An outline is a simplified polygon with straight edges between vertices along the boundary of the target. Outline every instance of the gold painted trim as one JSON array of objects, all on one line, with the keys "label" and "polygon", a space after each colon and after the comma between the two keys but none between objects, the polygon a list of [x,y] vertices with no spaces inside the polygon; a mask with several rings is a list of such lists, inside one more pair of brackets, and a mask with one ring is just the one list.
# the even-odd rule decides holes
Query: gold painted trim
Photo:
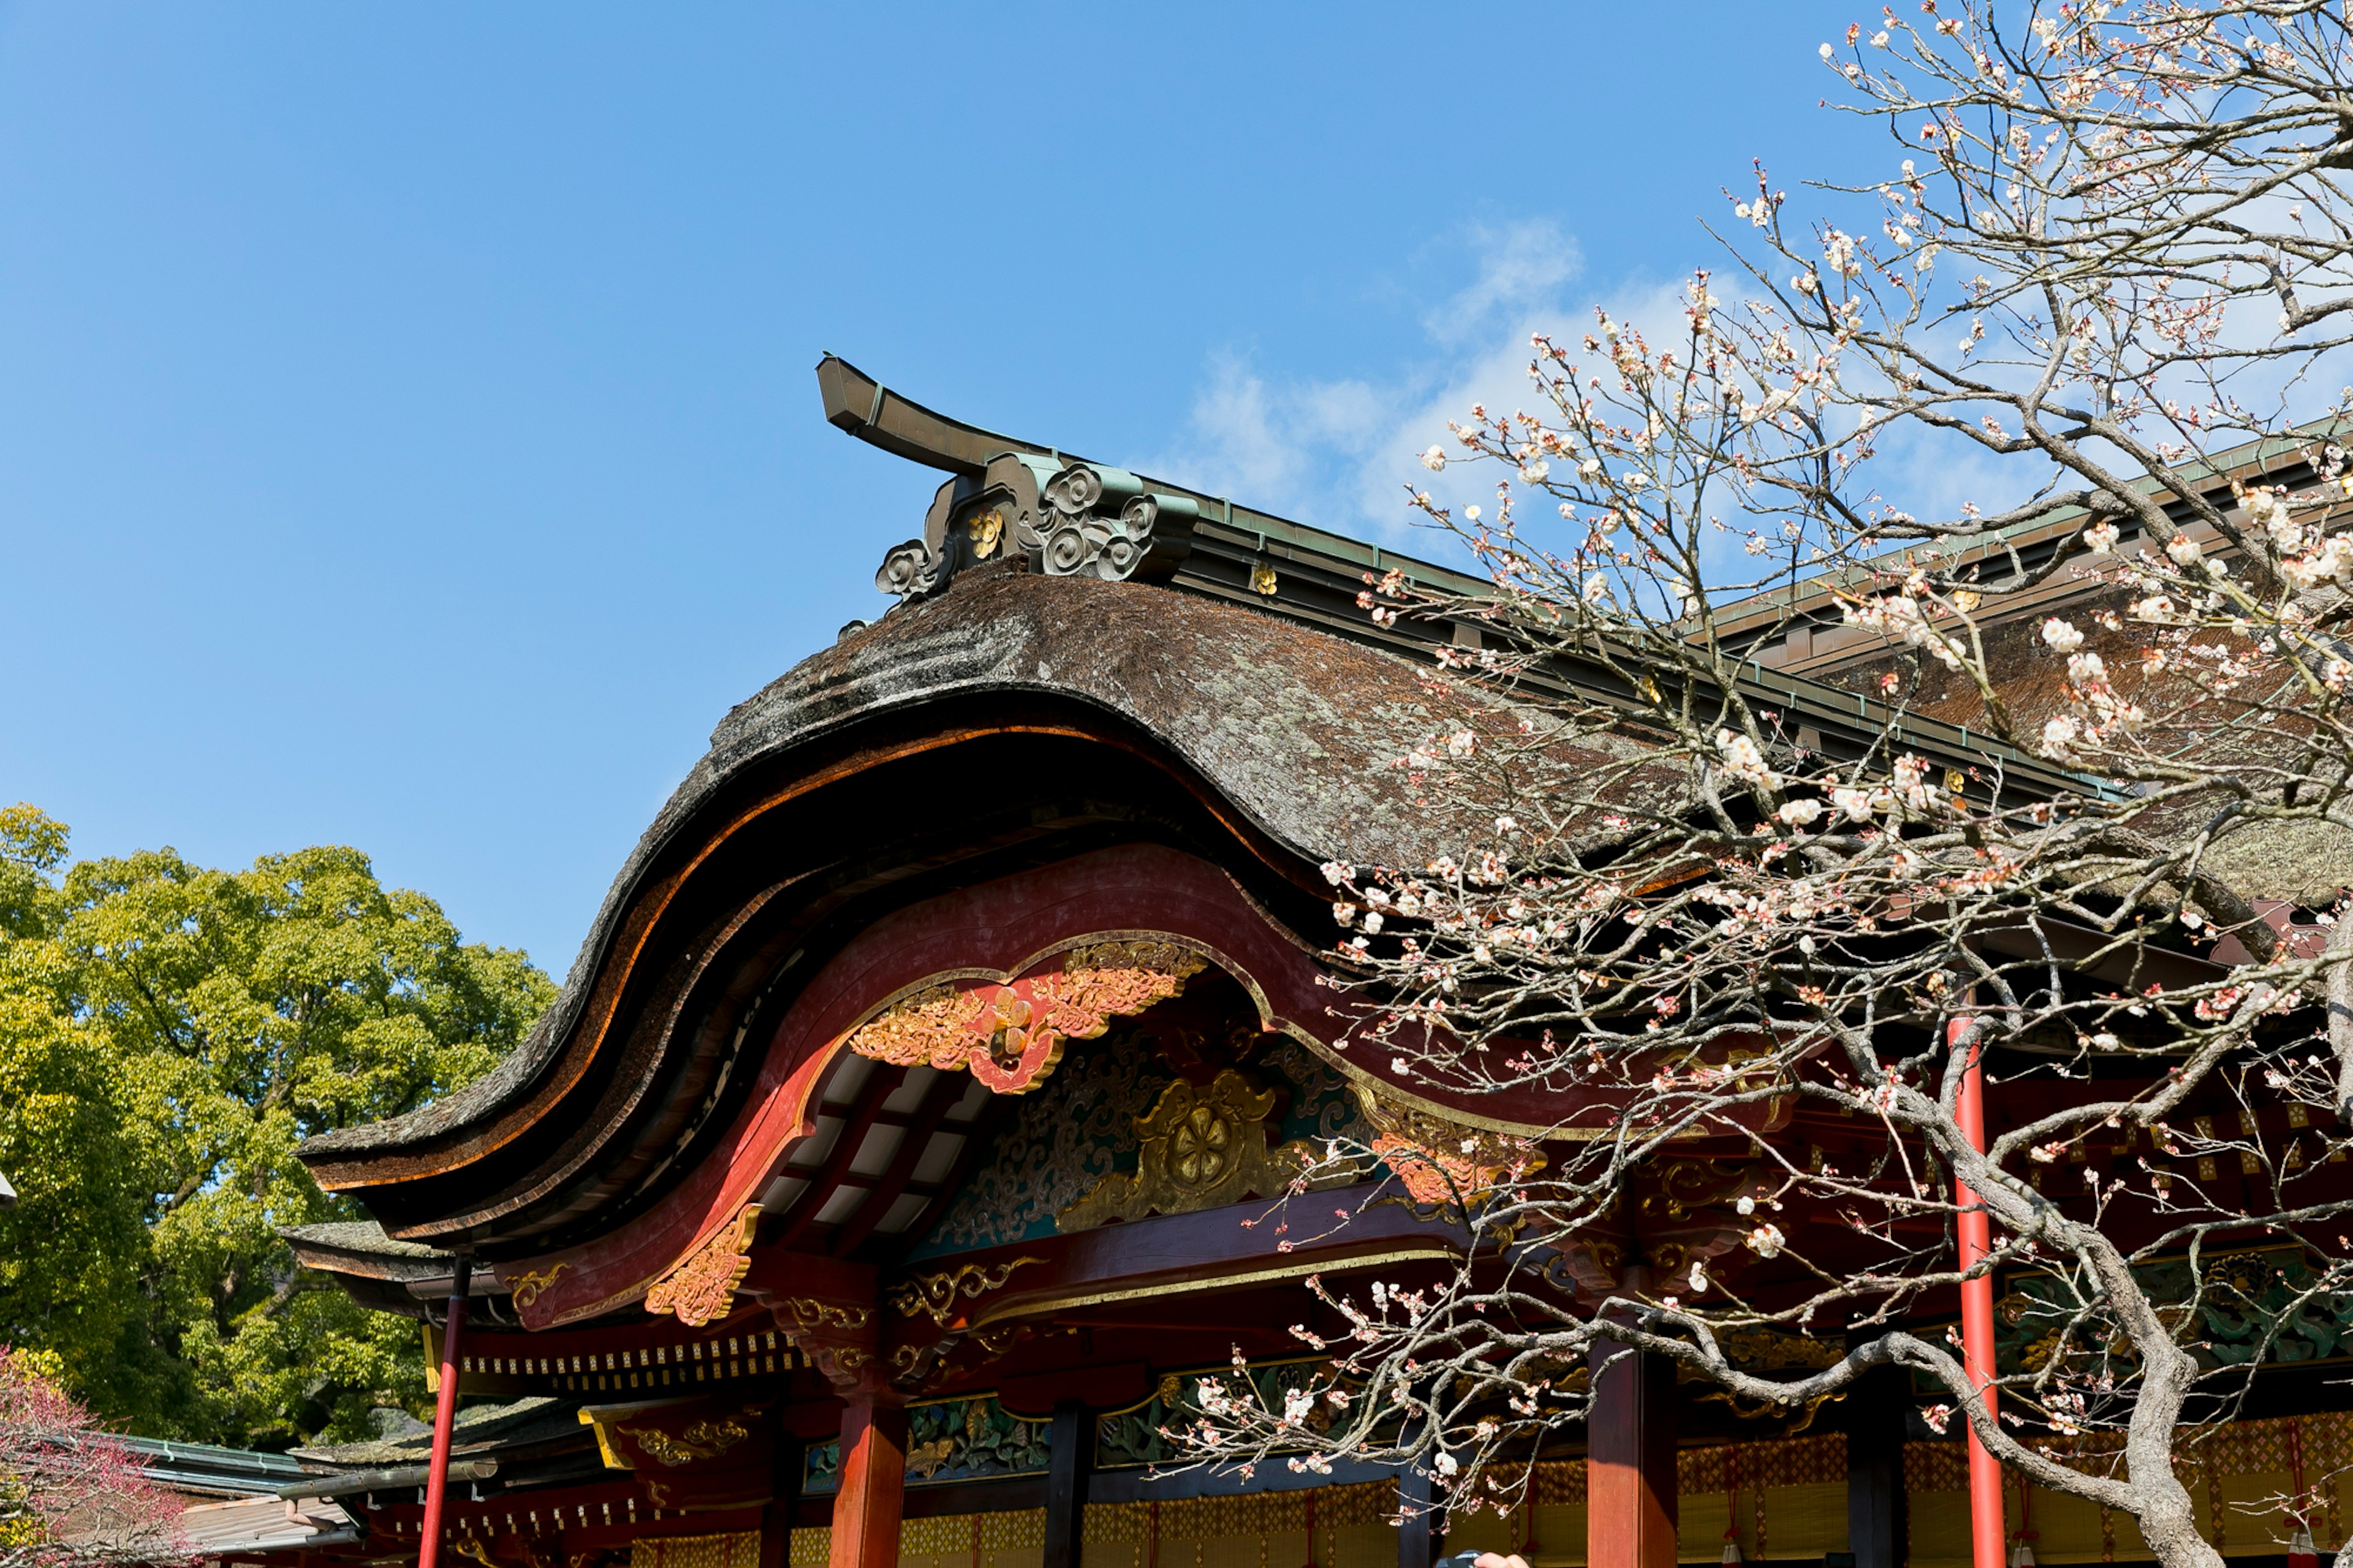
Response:
[{"label": "gold painted trim", "polygon": [[1314,1274],[1460,1255],[1460,1249],[1436,1238],[1413,1245],[1341,1259],[1307,1260],[1199,1279],[1082,1292],[1016,1301],[985,1312],[972,1326],[975,1331],[1000,1322],[1033,1317],[1043,1313],[1142,1299],[1201,1293],[1301,1278]]}]

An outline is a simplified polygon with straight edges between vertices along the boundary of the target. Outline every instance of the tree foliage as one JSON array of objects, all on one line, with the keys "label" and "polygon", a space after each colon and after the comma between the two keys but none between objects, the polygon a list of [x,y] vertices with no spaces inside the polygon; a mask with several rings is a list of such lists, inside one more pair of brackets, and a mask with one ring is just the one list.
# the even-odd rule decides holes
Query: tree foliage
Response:
[{"label": "tree foliage", "polygon": [[0,1339],[59,1354],[69,1384],[108,1419],[156,1436],[278,1446],[322,1431],[361,1434],[372,1405],[421,1401],[422,1373],[413,1324],[361,1310],[327,1281],[297,1268],[277,1231],[286,1226],[360,1215],[319,1190],[292,1152],[307,1135],[404,1112],[480,1077],[519,1040],[554,993],[522,952],[466,943],[431,899],[379,885],[365,856],[333,846],[263,858],[243,872],[198,868],[169,849],[69,863],[65,827],[29,805],[0,813],[0,1163],[20,1192],[19,1207],[0,1216]]},{"label": "tree foliage", "polygon": [[[1425,463],[1495,477],[1479,505],[1415,499],[1493,568],[1493,593],[1446,599],[1389,574],[1361,602],[1379,620],[1426,615],[1482,625],[1483,648],[1441,650],[1461,712],[1398,765],[1438,820],[1492,823],[1419,867],[1327,867],[1361,1013],[1353,1046],[1434,1087],[1582,1108],[1531,1140],[1403,1129],[1365,1151],[1472,1227],[1479,1247],[1453,1276],[1321,1289],[1341,1328],[1328,1385],[1274,1407],[1205,1390],[1202,1451],[1234,1458],[1302,1447],[1427,1464],[1464,1507],[1510,1494],[1514,1460],[1588,1410],[1589,1358],[1656,1353],[1755,1409],[1799,1411],[1890,1365],[1942,1389],[1932,1420],[1957,1419],[2015,1473],[2132,1517],[2159,1562],[2212,1568],[2183,1477],[2205,1428],[2242,1409],[2249,1373],[2300,1320],[2352,1303],[2353,912],[2324,893],[2275,930],[2233,871],[2353,847],[2353,574],[2345,314],[2353,305],[2353,33],[2334,0],[1923,5],[1820,47],[1844,108],[1883,121],[1886,165],[1794,198],[1759,174],[1727,197],[1729,266],[1693,279],[1677,323],[1599,321],[1581,344],[1535,339],[1527,409],[1474,408]],[[1811,599],[1886,644],[1860,698],[1867,743],[1828,746],[1753,664]],[[2036,1335],[1989,1394],[1936,1322],[1965,1280],[2001,1274]],[[1961,1112],[1974,1069],[2028,1108],[1982,1146]],[[2059,584],[2083,606],[1997,659],[2005,618]],[[1768,1371],[1735,1348],[1760,1332],[1827,1340],[1814,1368]],[[1929,699],[1977,737],[1972,766],[1920,755]],[[1672,1247],[1626,1229],[1641,1194],[1696,1218]],[[2294,1259],[2247,1282],[2202,1260],[2260,1243]],[[2255,1336],[2234,1360],[2207,1342],[2234,1314]],[[1989,1217],[1991,1254],[1960,1256],[1957,1230]],[[1320,1405],[1378,1418],[1310,1422]]]}]

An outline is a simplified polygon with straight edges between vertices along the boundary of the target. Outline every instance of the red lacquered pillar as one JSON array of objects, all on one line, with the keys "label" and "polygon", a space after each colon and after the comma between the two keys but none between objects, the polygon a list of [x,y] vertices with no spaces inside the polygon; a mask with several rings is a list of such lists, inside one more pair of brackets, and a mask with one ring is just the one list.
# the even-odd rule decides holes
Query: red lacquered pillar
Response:
[{"label": "red lacquered pillar", "polygon": [[[2005,1568],[2005,1529],[2001,1468],[1971,1428],[1967,1435],[1973,1568]],[[1989,1416],[1997,1414],[1997,1394],[1991,1384],[1995,1375],[1993,1282],[1990,1272],[1961,1284],[1963,1367]],[[1965,1272],[1990,1252],[1990,1222],[1974,1190],[1957,1180],[1958,1262]],[[1983,1152],[1987,1144],[1981,1057],[1978,1048],[1972,1046],[1955,1108],[1960,1131],[1972,1147]],[[1948,1039],[1957,1045],[1970,1021],[1958,1018],[1948,1025]]]},{"label": "red lacquered pillar", "polygon": [[863,1391],[848,1394],[842,1420],[840,1468],[833,1511],[829,1568],[898,1568],[908,1422],[905,1410],[894,1401]]},{"label": "red lacquered pillar", "polygon": [[[1590,1352],[1594,1394],[1588,1421],[1588,1568],[1676,1568],[1678,1510],[1672,1366],[1662,1357],[1641,1355],[1605,1341]],[[1630,1268],[1623,1277],[1622,1292],[1632,1297],[1648,1289],[1647,1270]]]},{"label": "red lacquered pillar", "polygon": [[470,1256],[458,1254],[441,1342],[439,1378],[426,1494],[418,1568],[437,1568],[460,1366],[459,1350],[470,1284]]}]

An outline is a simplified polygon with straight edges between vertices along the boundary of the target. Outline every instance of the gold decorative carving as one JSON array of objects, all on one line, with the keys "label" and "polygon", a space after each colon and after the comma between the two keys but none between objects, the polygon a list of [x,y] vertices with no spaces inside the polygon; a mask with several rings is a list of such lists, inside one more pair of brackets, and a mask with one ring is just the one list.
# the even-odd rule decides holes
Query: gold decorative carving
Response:
[{"label": "gold decorative carving", "polygon": [[750,1268],[748,1251],[761,1210],[757,1204],[744,1205],[735,1217],[675,1266],[648,1292],[644,1307],[652,1313],[674,1313],[682,1324],[699,1328],[725,1316],[732,1308],[735,1290]]},{"label": "gold decorative carving", "polygon": [[974,559],[984,561],[994,556],[1004,528],[1004,518],[1001,509],[992,508],[967,518],[965,524],[966,536],[972,546]]},{"label": "gold decorative carving", "polygon": [[1476,1129],[1419,1109],[1391,1104],[1358,1084],[1356,1096],[1374,1132],[1368,1147],[1395,1173],[1416,1205],[1454,1208],[1484,1198],[1504,1178],[1539,1171],[1547,1163],[1532,1142],[1506,1134]]},{"label": "gold decorative carving", "polygon": [[992,1267],[969,1262],[949,1270],[916,1277],[892,1288],[889,1298],[902,1316],[911,1318],[922,1313],[928,1314],[935,1323],[944,1327],[961,1300],[971,1300],[1003,1287],[1014,1270],[1026,1265],[1045,1263],[1046,1259],[1025,1256]]},{"label": "gold decorative carving", "polygon": [[554,1281],[557,1275],[573,1265],[568,1262],[556,1262],[543,1271],[529,1271],[512,1280],[503,1280],[510,1291],[514,1307],[518,1310],[528,1310]]},{"label": "gold decorative carving", "polygon": [[668,1468],[681,1468],[696,1460],[715,1458],[750,1436],[747,1428],[733,1417],[692,1422],[675,1436],[651,1426],[618,1427],[615,1430],[634,1438],[641,1451]]},{"label": "gold decorative carving", "polygon": [[864,1328],[873,1318],[873,1309],[862,1306],[845,1307],[809,1299],[790,1298],[779,1302],[780,1307],[790,1314],[803,1330],[828,1329],[852,1331]]},{"label": "gold decorative carving", "polygon": [[1264,1124],[1278,1101],[1275,1093],[1260,1089],[1240,1072],[1227,1068],[1203,1090],[1182,1079],[1169,1085],[1152,1110],[1135,1121],[1142,1137],[1136,1173],[1106,1175],[1090,1194],[1056,1215],[1057,1229],[1071,1232],[1153,1214],[1182,1214],[1234,1203],[1251,1195],[1272,1197],[1282,1193],[1314,1159],[1304,1142],[1269,1149]]},{"label": "gold decorative carving", "polygon": [[847,1045],[855,1053],[894,1065],[969,1070],[994,1092],[1011,1095],[1031,1089],[1051,1074],[1068,1040],[1098,1037],[1114,1016],[1131,1016],[1181,993],[1185,981],[1208,967],[1203,957],[1176,942],[1145,939],[1092,944],[1067,952],[1061,968],[993,986],[931,985],[907,995],[849,1035]]}]

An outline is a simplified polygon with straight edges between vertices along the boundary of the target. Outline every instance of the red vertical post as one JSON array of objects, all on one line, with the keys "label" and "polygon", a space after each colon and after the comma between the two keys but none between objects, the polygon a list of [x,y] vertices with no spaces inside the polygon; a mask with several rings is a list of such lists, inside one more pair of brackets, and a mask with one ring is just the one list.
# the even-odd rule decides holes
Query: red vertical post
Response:
[{"label": "red vertical post", "polygon": [[460,1252],[457,1257],[442,1338],[435,1420],[427,1485],[418,1568],[437,1568],[460,1368],[460,1344],[470,1286],[470,1256]]},{"label": "red vertical post", "polygon": [[[1677,1558],[1677,1496],[1672,1368],[1663,1358],[1636,1353],[1605,1341],[1589,1352],[1593,1394],[1588,1420],[1588,1568],[1675,1568]],[[1647,1269],[1628,1268],[1620,1289],[1629,1296],[1648,1289]]]},{"label": "red vertical post", "polygon": [[908,1419],[904,1408],[863,1391],[848,1394],[842,1419],[840,1467],[833,1511],[829,1568],[898,1568]]},{"label": "red vertical post", "polygon": [[[2005,1568],[2005,1529],[2001,1468],[1971,1428],[1967,1435],[1971,1532],[1972,1568]],[[1989,1272],[1960,1286],[1964,1371],[1989,1416],[1996,1415],[1993,1282]],[[1957,1178],[1958,1262],[1965,1272],[1991,1251],[1990,1221],[1976,1193]],[[1957,1099],[1956,1116],[1962,1136],[1980,1152],[1987,1147],[1980,1047],[1972,1043]],[[1958,1046],[1971,1021],[1963,1017],[1948,1024],[1948,1042]]]}]

